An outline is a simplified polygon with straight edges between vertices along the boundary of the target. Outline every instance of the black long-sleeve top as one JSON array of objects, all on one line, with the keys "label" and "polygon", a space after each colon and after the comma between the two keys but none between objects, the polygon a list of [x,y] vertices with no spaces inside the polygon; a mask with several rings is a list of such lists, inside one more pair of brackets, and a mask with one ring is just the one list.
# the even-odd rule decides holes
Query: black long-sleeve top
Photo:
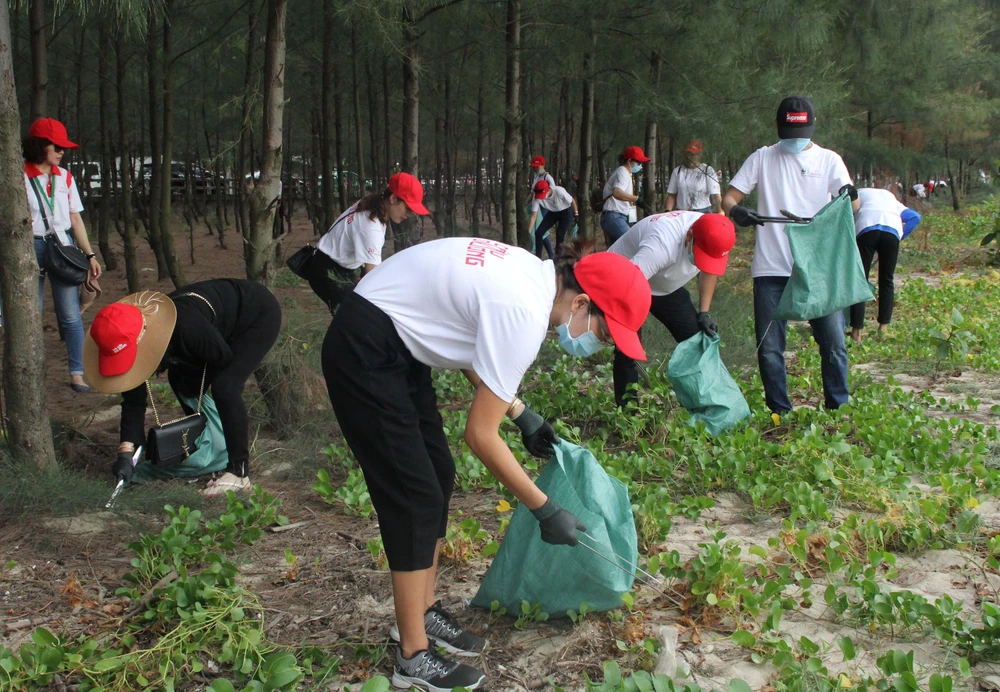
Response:
[{"label": "black long-sleeve top", "polygon": [[[177,313],[176,324],[169,344],[157,372],[167,371],[170,385],[178,394],[197,398],[203,371],[206,367],[205,390],[212,388],[212,395],[218,408],[227,445],[231,466],[245,467],[249,455],[248,420],[245,404],[242,399],[243,375],[237,386],[220,386],[234,360],[234,338],[244,332],[273,300],[266,288],[252,281],[232,279],[216,279],[191,284],[168,295],[175,303]],[[120,440],[138,445],[144,443],[145,435],[144,423],[147,398],[145,383],[123,394]],[[159,411],[161,422],[177,418],[176,410]],[[194,293],[204,297],[211,303],[214,313],[204,301],[187,293]],[[185,407],[186,414],[194,413]]]}]

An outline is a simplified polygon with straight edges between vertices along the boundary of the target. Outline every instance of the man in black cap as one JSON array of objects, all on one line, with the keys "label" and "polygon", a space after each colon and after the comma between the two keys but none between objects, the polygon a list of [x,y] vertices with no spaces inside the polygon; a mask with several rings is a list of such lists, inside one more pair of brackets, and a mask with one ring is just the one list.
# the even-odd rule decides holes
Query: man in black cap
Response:
[{"label": "man in black cap", "polygon": [[[780,224],[762,222],[761,216],[780,216],[783,209],[802,217],[811,217],[846,187],[856,213],[861,204],[846,167],[840,155],[811,142],[816,119],[809,99],[793,96],[783,100],[779,106],[776,121],[779,143],[757,149],[745,162],[730,184],[722,204],[724,210],[738,226],[759,226],[751,268],[754,285],[754,314],[759,366],[768,407],[778,415],[792,409],[787,392],[785,358],[786,323],[773,317],[792,269],[793,261],[788,241]],[[809,321],[822,356],[822,373],[826,408],[834,409],[847,402],[847,357],[843,314],[837,313]],[[740,206],[740,202],[756,188],[758,192],[757,211]]]}]

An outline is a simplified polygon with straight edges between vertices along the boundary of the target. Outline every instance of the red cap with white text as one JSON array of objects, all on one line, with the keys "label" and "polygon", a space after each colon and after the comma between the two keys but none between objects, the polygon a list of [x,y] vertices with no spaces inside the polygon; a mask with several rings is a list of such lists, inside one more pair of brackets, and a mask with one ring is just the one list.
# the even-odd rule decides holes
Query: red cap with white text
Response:
[{"label": "red cap with white text", "polygon": [[581,287],[603,313],[615,345],[625,355],[635,360],[646,360],[646,355],[637,333],[647,318],[651,303],[651,290],[647,280],[639,268],[623,256],[610,252],[597,252],[585,256],[576,263],[573,269],[574,276]]},{"label": "red cap with white text", "polygon": [[402,172],[390,177],[388,186],[391,192],[404,202],[410,210],[419,215],[428,215],[430,213],[422,203],[424,192],[422,185],[416,177],[408,173]]},{"label": "red cap with white text", "polygon": [[736,239],[735,228],[731,220],[722,214],[705,213],[692,224],[694,264],[698,269],[712,275],[723,276],[727,267],[729,254],[735,244]]},{"label": "red cap with white text", "polygon": [[534,192],[534,199],[542,199],[546,197],[550,190],[550,186],[548,182],[544,179],[538,181],[533,188]]},{"label": "red cap with white text", "polygon": [[546,160],[544,156],[538,155],[533,157],[530,163],[530,167],[540,167],[546,165]]},{"label": "red cap with white text", "polygon": [[645,155],[640,146],[629,146],[624,151],[622,157],[625,160],[633,160],[643,164],[651,160]]},{"label": "red cap with white text", "polygon": [[117,302],[107,306],[97,313],[88,333],[97,345],[99,374],[108,378],[128,372],[136,360],[137,342],[144,325],[144,319],[140,310],[134,305]]}]

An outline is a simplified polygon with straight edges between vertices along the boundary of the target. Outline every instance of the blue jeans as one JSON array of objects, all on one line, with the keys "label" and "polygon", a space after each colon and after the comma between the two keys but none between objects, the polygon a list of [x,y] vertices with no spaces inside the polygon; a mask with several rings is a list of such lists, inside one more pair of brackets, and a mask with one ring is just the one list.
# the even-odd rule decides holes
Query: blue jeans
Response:
[{"label": "blue jeans", "polygon": [[601,227],[604,232],[606,243],[609,247],[630,229],[627,219],[627,215],[618,212],[604,211],[601,216]]},{"label": "blue jeans", "polygon": [[[54,276],[49,275],[56,315],[66,343],[70,375],[83,375],[82,353],[84,338],[84,330],[80,310],[79,286],[64,283]],[[42,272],[46,269],[45,239],[36,237],[34,243],[36,258]],[[46,274],[39,274],[39,307],[41,312],[43,306],[43,290]]]},{"label": "blue jeans", "polygon": [[[774,315],[789,277],[772,277],[754,277],[753,283],[755,332],[758,345],[758,364],[764,388],[766,404],[771,411],[780,414],[793,409],[788,396],[784,353],[786,345],[786,321],[774,319]],[[827,409],[835,409],[848,401],[847,378],[848,360],[844,332],[845,326],[843,312],[839,312],[809,321],[813,336],[819,347],[821,355],[821,371]]]}]

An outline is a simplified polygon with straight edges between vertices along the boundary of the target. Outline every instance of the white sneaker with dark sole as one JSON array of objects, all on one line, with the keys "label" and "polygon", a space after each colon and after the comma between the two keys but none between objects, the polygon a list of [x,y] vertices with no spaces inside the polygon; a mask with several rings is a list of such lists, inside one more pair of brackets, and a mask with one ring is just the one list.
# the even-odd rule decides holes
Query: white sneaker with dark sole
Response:
[{"label": "white sneaker with dark sole", "polygon": [[421,650],[409,659],[403,657],[401,647],[396,648],[396,664],[391,681],[392,686],[399,689],[409,689],[413,687],[430,692],[446,692],[461,687],[470,690],[476,689],[485,681],[485,674],[470,666],[447,660],[428,650]]},{"label": "white sneaker with dark sole", "polygon": [[[473,657],[482,654],[486,647],[486,640],[476,636],[463,629],[441,605],[439,600],[425,612],[425,631],[428,638],[433,644],[442,648],[449,654],[461,657]],[[397,643],[401,641],[397,625],[393,624],[389,633],[390,637]]]}]

